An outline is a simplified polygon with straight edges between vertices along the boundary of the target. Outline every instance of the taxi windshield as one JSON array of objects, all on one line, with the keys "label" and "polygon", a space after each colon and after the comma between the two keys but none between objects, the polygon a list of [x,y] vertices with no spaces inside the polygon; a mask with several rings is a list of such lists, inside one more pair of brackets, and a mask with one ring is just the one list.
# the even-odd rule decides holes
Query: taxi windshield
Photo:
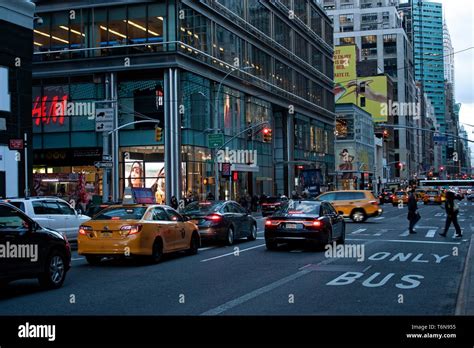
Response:
[{"label": "taxi windshield", "polygon": [[138,220],[142,219],[142,218],[145,213],[147,209],[146,207],[113,207],[104,210],[94,217],[93,220]]}]

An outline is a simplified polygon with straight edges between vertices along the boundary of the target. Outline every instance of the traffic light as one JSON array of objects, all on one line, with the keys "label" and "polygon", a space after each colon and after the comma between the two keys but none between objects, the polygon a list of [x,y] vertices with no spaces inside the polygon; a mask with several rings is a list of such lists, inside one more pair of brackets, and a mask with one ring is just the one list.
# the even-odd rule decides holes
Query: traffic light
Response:
[{"label": "traffic light", "polygon": [[160,141],[162,140],[162,128],[158,127],[156,127],[155,130],[155,141],[159,142]]},{"label": "traffic light", "polygon": [[444,171],[444,166],[440,166],[439,169],[440,171]]},{"label": "traffic light", "polygon": [[208,179],[209,178],[203,178],[203,185],[208,185],[208,181],[209,183]]},{"label": "traffic light", "polygon": [[272,130],[269,128],[264,128],[263,131],[263,141],[266,143],[271,143],[272,139]]},{"label": "traffic light", "polygon": [[387,142],[389,138],[389,131],[385,129],[384,128],[382,135],[383,133],[383,138],[385,142]]},{"label": "traffic light", "polygon": [[397,165],[400,170],[403,170],[403,166],[404,166],[403,162],[398,162],[398,164]]}]

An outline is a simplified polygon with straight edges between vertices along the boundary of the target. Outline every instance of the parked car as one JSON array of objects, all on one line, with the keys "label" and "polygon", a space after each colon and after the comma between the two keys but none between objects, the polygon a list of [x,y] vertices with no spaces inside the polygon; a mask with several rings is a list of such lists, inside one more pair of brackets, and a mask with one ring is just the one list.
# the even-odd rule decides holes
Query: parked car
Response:
[{"label": "parked car", "polygon": [[317,201],[328,201],[333,205],[337,212],[345,217],[350,218],[355,222],[364,222],[370,217],[374,217],[379,216],[383,213],[383,209],[379,205],[377,200],[372,192],[364,190],[347,190],[345,191],[333,191],[324,193],[317,197]]},{"label": "parked car", "polygon": [[264,202],[261,203],[262,215],[262,216],[266,217],[264,216],[272,215],[281,205],[282,204],[288,201],[288,197],[267,197]]},{"label": "parked car", "polygon": [[345,224],[344,219],[329,202],[321,201],[303,201],[291,200],[283,206],[274,214],[265,221],[265,241],[267,250],[273,250],[277,248],[278,244],[283,242],[304,241],[313,244],[324,245],[334,242],[345,243]]},{"label": "parked car", "polygon": [[154,263],[159,262],[164,254],[180,251],[186,251],[190,254],[196,254],[200,245],[200,239],[197,226],[172,208],[164,205],[129,204],[112,206],[102,211],[84,224],[80,226],[78,240],[78,254],[84,256],[89,264],[96,265],[105,257],[123,257],[146,256]]},{"label": "parked car", "polygon": [[[52,289],[60,288],[65,280],[66,274],[71,265],[71,253],[70,246],[67,239],[63,234],[40,225],[17,208],[11,204],[0,202],[0,245],[5,246],[5,252],[0,263],[0,284],[5,284],[14,280],[37,278],[41,286],[45,288]],[[14,258],[9,256],[13,249],[16,253]]]},{"label": "parked car", "polygon": [[198,226],[200,235],[202,240],[221,241],[228,245],[232,245],[236,239],[242,238],[246,238],[251,241],[255,240],[257,235],[257,224],[255,218],[250,214],[240,205],[234,201],[207,201],[203,202],[194,202],[185,207],[181,212]]},{"label": "parked car", "polygon": [[392,196],[392,204],[393,206],[397,206],[401,203],[405,205],[408,204],[409,196],[409,194],[405,191],[396,191]]},{"label": "parked car", "polygon": [[66,234],[68,240],[73,241],[77,240],[77,237],[79,226],[90,219],[90,217],[86,215],[82,215],[71,207],[68,202],[56,197],[40,197],[15,198],[4,200],[7,202],[15,206],[21,210],[32,219],[43,227],[49,228]]}]

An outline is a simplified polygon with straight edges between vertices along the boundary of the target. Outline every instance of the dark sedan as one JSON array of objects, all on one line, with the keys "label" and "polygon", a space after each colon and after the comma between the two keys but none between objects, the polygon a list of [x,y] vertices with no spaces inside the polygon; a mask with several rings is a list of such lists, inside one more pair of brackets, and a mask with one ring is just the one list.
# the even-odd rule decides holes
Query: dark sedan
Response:
[{"label": "dark sedan", "polygon": [[266,216],[271,215],[281,206],[281,204],[288,202],[288,198],[284,197],[267,197],[261,204],[262,212],[262,216]]},{"label": "dark sedan", "polygon": [[233,201],[208,201],[204,202],[194,202],[185,207],[180,213],[187,217],[198,226],[200,235],[202,241],[210,240],[217,241],[222,241],[228,245],[232,245],[236,239],[245,238],[252,241],[256,239],[257,231],[257,224],[255,219],[249,214],[247,210],[237,203]]},{"label": "dark sedan", "polygon": [[329,244],[336,241],[342,244],[345,242],[345,223],[343,217],[337,213],[333,206],[329,202],[291,200],[265,221],[265,240],[267,249],[272,250],[276,249],[279,243],[287,243],[295,241],[302,241],[309,242],[314,245],[322,245]]},{"label": "dark sedan", "polygon": [[0,203],[0,259],[0,285],[5,285],[11,281],[21,279],[37,278],[44,288],[53,289],[61,287],[71,263],[71,255],[70,246],[65,236],[55,231],[42,227],[17,208],[7,203]]}]

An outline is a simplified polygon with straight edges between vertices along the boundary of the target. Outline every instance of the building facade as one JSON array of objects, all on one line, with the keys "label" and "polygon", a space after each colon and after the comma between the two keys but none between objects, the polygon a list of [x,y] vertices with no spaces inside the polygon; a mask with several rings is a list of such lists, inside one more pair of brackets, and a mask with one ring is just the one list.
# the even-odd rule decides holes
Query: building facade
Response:
[{"label": "building facade", "polygon": [[[219,168],[220,198],[235,198],[243,194],[288,194],[298,186],[299,171],[312,169],[320,173],[321,186],[327,184],[334,167],[334,96],[332,91],[333,61],[333,30],[329,19],[320,6],[312,1],[233,1],[227,0],[177,1],[89,1],[86,7],[82,1],[65,1],[37,0],[37,13],[44,23],[35,27],[35,51],[33,101],[34,164],[37,177],[36,184],[42,192],[56,191],[73,196],[80,189],[90,194],[107,194],[109,185],[112,197],[117,200],[126,186],[155,188],[157,200],[168,201],[173,196],[193,195],[201,199],[215,189],[215,155],[208,138],[209,133],[221,133],[228,150],[256,150],[256,159],[251,163],[230,163]],[[124,127],[104,137],[96,109],[112,110],[106,129]],[[112,155],[113,169],[107,174],[93,165],[105,155]],[[271,142],[265,142],[261,131],[264,126],[271,127],[273,136]],[[71,105],[71,112],[57,112],[60,103]],[[162,138],[155,136],[157,123],[162,130]],[[79,105],[94,105],[94,110]]]},{"label": "building facade", "polygon": [[[31,171],[31,142],[31,119],[29,115],[31,104],[31,85],[32,73],[31,68],[33,25],[34,4],[24,0],[12,1],[0,0],[0,26],[4,35],[0,35],[0,197],[16,197],[25,194],[26,181],[31,182],[31,176],[25,175]],[[20,140],[15,142],[15,146],[10,146],[10,140]]]},{"label": "building facade", "polygon": [[[446,108],[444,92],[445,88],[444,79],[445,81],[444,64],[443,27],[442,4],[423,0],[413,0],[413,7],[414,48],[415,66],[415,75],[417,81],[421,81],[425,92],[433,104],[434,110],[441,132],[445,132],[447,127],[445,117]],[[446,160],[446,149],[443,148],[442,160]]]},{"label": "building facade", "polygon": [[[323,3],[327,13],[334,23],[334,39],[336,45],[354,44],[361,49],[361,61],[376,61],[377,74],[384,73],[390,76],[394,82],[394,101],[401,105],[409,105],[414,103],[416,98],[416,92],[413,71],[413,57],[412,46],[402,25],[402,19],[397,8],[399,0],[351,0],[347,1],[335,0],[325,0]],[[415,148],[413,130],[405,128],[393,130],[394,146],[394,161],[389,162],[391,175],[399,180],[406,181],[412,177],[417,169],[414,156]],[[393,122],[402,126],[413,126],[413,114],[403,112],[405,108],[400,108],[401,113],[394,115]],[[400,162],[405,163],[402,171],[396,164]]]}]

